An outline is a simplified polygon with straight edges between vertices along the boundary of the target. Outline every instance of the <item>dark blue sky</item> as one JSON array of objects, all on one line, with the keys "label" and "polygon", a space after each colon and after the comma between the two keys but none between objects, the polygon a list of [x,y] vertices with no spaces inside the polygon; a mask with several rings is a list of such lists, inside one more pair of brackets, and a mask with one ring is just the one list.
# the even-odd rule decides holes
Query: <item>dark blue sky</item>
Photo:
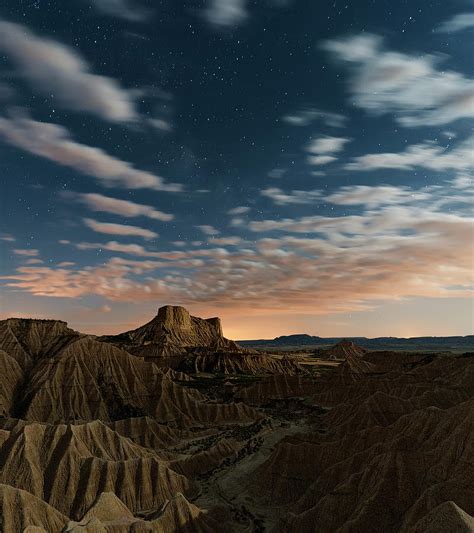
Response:
[{"label": "dark blue sky", "polygon": [[198,313],[223,315],[234,337],[266,336],[303,331],[325,335],[430,334],[469,333],[472,322],[472,199],[472,193],[474,92],[472,78],[473,4],[468,2],[348,2],[213,0],[197,2],[118,0],[76,0],[64,1],[5,1],[0,9],[0,144],[2,315],[63,316],[75,327],[91,331],[116,331],[136,323],[163,303],[179,303]]}]

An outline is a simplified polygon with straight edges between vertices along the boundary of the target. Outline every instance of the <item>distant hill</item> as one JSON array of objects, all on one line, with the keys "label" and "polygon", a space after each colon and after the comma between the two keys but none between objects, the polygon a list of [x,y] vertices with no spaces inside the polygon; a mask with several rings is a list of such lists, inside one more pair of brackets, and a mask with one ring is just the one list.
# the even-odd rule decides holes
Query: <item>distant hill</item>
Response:
[{"label": "distant hill", "polygon": [[[434,337],[416,337],[408,338],[386,337],[373,338],[359,337],[346,337],[347,340],[354,342],[359,346],[372,350],[404,350],[465,351],[474,350],[474,335],[466,336]],[[274,339],[246,340],[237,341],[239,345],[244,347],[261,348],[276,348],[284,349],[290,347],[296,347],[307,348],[331,345],[341,342],[343,338],[326,338],[304,334],[293,334],[295,335],[281,336]]]}]

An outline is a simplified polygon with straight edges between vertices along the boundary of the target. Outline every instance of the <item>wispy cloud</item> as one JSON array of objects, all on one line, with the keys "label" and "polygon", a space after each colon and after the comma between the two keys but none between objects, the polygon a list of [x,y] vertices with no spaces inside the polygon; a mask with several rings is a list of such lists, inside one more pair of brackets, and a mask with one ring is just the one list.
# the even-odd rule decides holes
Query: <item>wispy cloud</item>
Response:
[{"label": "wispy cloud", "polygon": [[344,137],[322,136],[311,141],[307,147],[307,151],[311,153],[320,154],[331,154],[336,153],[342,151],[346,143],[347,143],[351,140]]},{"label": "wispy cloud", "polygon": [[342,128],[346,126],[347,121],[347,117],[339,113],[330,112],[310,107],[304,108],[292,114],[289,114],[282,117],[283,121],[293,126],[306,126],[317,120],[327,126],[335,128]]},{"label": "wispy cloud", "polygon": [[307,160],[309,164],[316,166],[320,166],[328,164],[337,160],[337,158],[333,156],[329,155],[312,155],[307,157]]},{"label": "wispy cloud", "polygon": [[144,8],[138,5],[131,0],[92,0],[92,4],[95,8],[97,10],[103,14],[133,22],[142,22],[148,19],[151,13],[150,10]]},{"label": "wispy cloud", "polygon": [[63,196],[68,199],[71,198],[85,205],[90,209],[94,211],[114,214],[129,218],[142,216],[161,221],[167,222],[174,219],[174,215],[157,210],[151,206],[140,204],[134,202],[122,200],[94,193],[65,193]]},{"label": "wispy cloud", "polygon": [[242,242],[242,238],[234,236],[234,237],[230,236],[232,237],[227,237],[213,238],[209,239],[210,243],[216,246],[236,246],[241,244]]},{"label": "wispy cloud", "polygon": [[230,215],[239,215],[244,214],[250,211],[250,208],[246,206],[239,206],[229,210],[227,213]]},{"label": "wispy cloud", "polygon": [[206,0],[205,15],[208,22],[213,25],[219,27],[231,27],[242,23],[248,17],[247,6],[247,0]]},{"label": "wispy cloud", "polygon": [[268,173],[268,177],[275,179],[279,179],[283,177],[285,175],[286,171],[286,169],[276,167],[278,168],[274,168]]},{"label": "wispy cloud", "polygon": [[462,31],[467,29],[474,28],[474,12],[467,12],[465,13],[460,13],[454,16],[440,25],[437,31],[446,33],[451,32],[455,32]]},{"label": "wispy cloud", "polygon": [[[106,250],[111,252],[129,254],[138,257],[160,257],[157,253],[145,249],[142,245],[134,244],[125,244],[114,241],[110,241],[106,243],[97,243],[83,242],[73,245],[80,250]],[[67,244],[72,244],[68,242]]]},{"label": "wispy cloud", "polygon": [[430,198],[429,192],[419,191],[414,191],[407,187],[401,187],[385,185],[375,186],[356,185],[342,187],[335,193],[325,197],[325,201],[339,205],[364,205],[370,207],[376,207],[382,205],[386,205],[401,204],[406,205],[410,203],[425,200]]},{"label": "wispy cloud", "polygon": [[75,50],[47,38],[38,37],[24,26],[0,20],[0,49],[16,66],[21,75],[29,82],[33,89],[48,95],[54,95],[55,102],[68,109],[84,111],[94,114],[106,120],[117,122],[129,122],[138,119],[131,92],[122,88],[116,80],[92,73],[88,64]]},{"label": "wispy cloud", "polygon": [[129,163],[109,155],[101,149],[81,144],[73,140],[68,130],[61,126],[49,123],[39,122],[24,116],[17,115],[11,118],[0,117],[0,136],[7,142],[24,150],[85,174],[93,176],[106,186],[116,186],[136,189],[141,188],[175,192],[179,191],[183,188],[180,184],[166,183],[162,178],[151,173],[136,169]]},{"label": "wispy cloud", "polygon": [[169,132],[173,130],[173,128],[172,124],[168,121],[164,119],[160,118],[149,118],[148,122],[152,127],[160,131],[165,132]]},{"label": "wispy cloud", "polygon": [[359,170],[363,171],[381,169],[392,169],[411,170],[417,167],[422,167],[437,171],[454,170],[468,170],[474,168],[474,137],[470,137],[453,148],[448,150],[447,148],[437,145],[431,142],[426,142],[411,146],[402,152],[396,153],[389,152],[385,153],[366,154],[355,158],[344,167],[350,170]]},{"label": "wispy cloud", "polygon": [[210,236],[217,235],[221,232],[220,231],[211,225],[198,225],[197,228],[205,234]]},{"label": "wispy cloud", "polygon": [[14,249],[13,252],[16,255],[26,257],[35,257],[39,255],[39,250],[35,249],[31,249],[27,248],[29,249]]},{"label": "wispy cloud", "polygon": [[358,106],[376,114],[394,113],[397,121],[405,126],[440,125],[449,123],[461,118],[474,117],[474,82],[457,72],[446,70],[437,70],[436,63],[441,60],[430,55],[421,56],[404,54],[384,49],[382,40],[378,35],[365,34],[325,41],[322,46],[335,58],[348,65],[352,75],[349,86],[353,101]]},{"label": "wispy cloud", "polygon": [[459,174],[453,181],[453,186],[457,189],[468,189],[472,191],[474,190],[473,185],[474,177],[466,174]]},{"label": "wispy cloud", "polygon": [[141,237],[147,239],[157,238],[158,234],[148,229],[135,226],[111,223],[107,223],[99,222],[93,219],[85,218],[83,220],[85,225],[94,231],[100,233],[113,235]]},{"label": "wispy cloud", "polygon": [[307,157],[307,161],[310,165],[319,166],[326,165],[337,160],[336,154],[342,151],[344,147],[351,139],[343,137],[323,136],[311,141],[306,147],[306,151],[312,154]]},{"label": "wispy cloud", "polygon": [[316,190],[311,191],[303,190],[294,190],[287,193],[278,188],[268,188],[261,191],[261,195],[271,199],[276,205],[301,204],[308,204],[313,202],[313,201],[321,198],[321,192]]}]

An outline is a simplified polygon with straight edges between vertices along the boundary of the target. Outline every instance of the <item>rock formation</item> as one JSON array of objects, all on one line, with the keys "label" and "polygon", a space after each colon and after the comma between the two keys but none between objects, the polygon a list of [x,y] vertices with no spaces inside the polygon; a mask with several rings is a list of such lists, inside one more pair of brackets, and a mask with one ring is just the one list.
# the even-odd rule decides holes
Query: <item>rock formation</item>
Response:
[{"label": "rock formation", "polygon": [[190,315],[184,307],[176,306],[164,306],[159,309],[157,315],[148,323],[134,330],[114,336],[103,337],[100,339],[114,343],[119,344],[132,353],[139,355],[149,360],[153,360],[161,358],[179,358],[196,348],[205,349],[211,352],[240,352],[244,351],[235,343],[227,339],[223,335],[220,318],[201,319]]},{"label": "rock formation", "polygon": [[343,340],[331,347],[322,351],[327,356],[333,359],[345,359],[358,357],[359,358],[363,357],[367,353],[366,350],[358,346],[354,342],[344,339]]},{"label": "rock formation", "polygon": [[300,374],[303,370],[296,364],[288,360],[279,360],[262,353],[245,350],[232,341],[223,336],[220,318],[201,319],[190,315],[185,308],[177,306],[164,306],[159,309],[156,317],[140,328],[114,336],[101,337],[100,340],[111,343],[133,354],[141,357],[160,366],[169,366],[181,371],[193,373],[256,374]]}]

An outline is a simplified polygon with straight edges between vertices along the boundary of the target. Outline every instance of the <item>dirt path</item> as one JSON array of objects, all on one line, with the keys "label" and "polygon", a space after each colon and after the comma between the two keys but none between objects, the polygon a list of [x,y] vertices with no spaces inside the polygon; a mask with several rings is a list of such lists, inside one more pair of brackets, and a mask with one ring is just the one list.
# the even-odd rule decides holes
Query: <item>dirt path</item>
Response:
[{"label": "dirt path", "polygon": [[287,436],[309,431],[315,427],[310,425],[304,420],[300,420],[283,424],[278,420],[272,419],[272,427],[266,428],[255,437],[263,440],[257,451],[245,457],[225,470],[218,472],[202,484],[202,494],[194,503],[200,507],[209,509],[218,505],[223,505],[231,510],[234,518],[232,531],[251,533],[270,531],[278,518],[278,514],[275,509],[263,506],[249,491],[249,487],[252,482],[252,476],[254,471],[267,460],[277,443]]}]

